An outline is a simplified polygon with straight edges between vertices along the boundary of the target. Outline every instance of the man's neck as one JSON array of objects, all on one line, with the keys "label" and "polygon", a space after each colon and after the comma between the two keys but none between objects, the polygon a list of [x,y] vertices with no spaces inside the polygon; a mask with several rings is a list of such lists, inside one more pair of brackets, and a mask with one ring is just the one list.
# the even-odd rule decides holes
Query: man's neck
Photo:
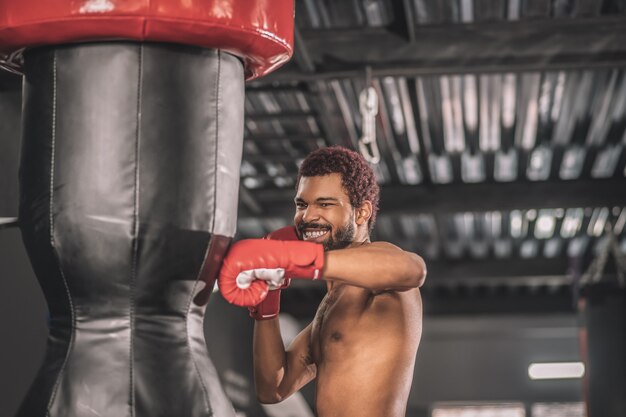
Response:
[{"label": "man's neck", "polygon": [[366,231],[357,231],[357,232],[354,239],[350,245],[347,247],[357,247],[367,243],[371,243],[369,233]]},{"label": "man's neck", "polygon": [[357,242],[361,244],[366,243],[371,243],[370,239],[369,232],[366,226],[364,225],[358,227],[355,236],[354,242]]}]

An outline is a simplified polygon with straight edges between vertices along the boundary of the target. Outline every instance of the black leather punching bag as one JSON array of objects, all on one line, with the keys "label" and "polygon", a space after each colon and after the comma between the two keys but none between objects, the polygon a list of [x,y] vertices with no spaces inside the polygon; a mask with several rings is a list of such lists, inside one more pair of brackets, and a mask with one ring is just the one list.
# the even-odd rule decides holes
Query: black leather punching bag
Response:
[{"label": "black leather punching bag", "polygon": [[219,383],[218,376],[206,350],[202,324],[207,299],[225,251],[235,231],[239,177],[243,135],[244,74],[241,62],[232,55],[216,50],[157,43],[108,42],[30,49],[25,55],[23,134],[20,176],[20,227],[32,264],[48,303],[51,317],[47,351],[39,373],[18,414],[22,417],[165,417],[234,416],[234,412]]}]

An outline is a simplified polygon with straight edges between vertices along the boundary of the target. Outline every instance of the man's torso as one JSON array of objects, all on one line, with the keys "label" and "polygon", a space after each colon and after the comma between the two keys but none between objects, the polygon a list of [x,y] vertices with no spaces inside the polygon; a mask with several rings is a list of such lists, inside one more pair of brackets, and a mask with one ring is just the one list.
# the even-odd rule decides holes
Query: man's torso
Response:
[{"label": "man's torso", "polygon": [[404,415],[413,374],[414,361],[421,334],[421,300],[418,289],[401,292],[390,291],[374,294],[369,290],[335,283],[330,286],[328,293],[322,302],[313,321],[310,344],[312,361],[317,365],[317,410],[320,417],[382,416],[390,417]]}]

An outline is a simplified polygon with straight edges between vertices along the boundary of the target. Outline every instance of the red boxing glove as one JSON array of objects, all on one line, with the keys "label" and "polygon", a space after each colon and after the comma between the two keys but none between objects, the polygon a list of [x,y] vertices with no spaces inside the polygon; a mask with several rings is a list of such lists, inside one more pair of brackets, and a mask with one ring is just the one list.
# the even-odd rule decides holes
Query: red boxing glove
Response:
[{"label": "red boxing glove", "polygon": [[260,239],[249,239],[235,243],[225,257],[219,276],[219,287],[225,299],[231,303],[242,306],[256,306],[267,297],[270,282],[276,288],[283,286],[286,278],[321,279],[321,272],[324,262],[324,251],[322,245],[310,242],[296,241],[284,241]]},{"label": "red boxing glove", "polygon": [[277,240],[290,241],[299,240],[295,226],[287,226],[276,230],[272,232],[265,236],[265,239],[272,240]]},{"label": "red boxing glove", "polygon": [[265,299],[255,306],[248,307],[250,317],[254,318],[256,320],[268,320],[277,317],[280,310],[280,302],[281,290],[289,286],[291,280],[286,279],[284,285],[277,289],[269,291]]},{"label": "red boxing glove", "polygon": [[[277,317],[280,310],[280,302],[281,290],[289,286],[290,280],[286,279],[284,284],[278,289],[269,291],[265,299],[257,305],[249,308],[250,316],[256,320],[268,320]],[[277,230],[265,236],[265,239],[274,240],[299,240],[296,230],[294,226],[288,226]]]}]

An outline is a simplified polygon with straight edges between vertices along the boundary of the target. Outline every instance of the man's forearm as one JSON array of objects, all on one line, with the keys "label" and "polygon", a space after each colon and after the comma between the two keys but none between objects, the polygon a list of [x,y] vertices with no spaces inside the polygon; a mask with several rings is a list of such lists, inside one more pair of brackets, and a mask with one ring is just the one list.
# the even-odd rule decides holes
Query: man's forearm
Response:
[{"label": "man's forearm", "polygon": [[394,289],[404,289],[417,288],[423,284],[426,274],[426,267],[423,259],[414,253],[406,252],[390,244],[381,241],[356,247],[327,252],[325,256],[325,263],[322,272],[323,279],[340,281],[349,284],[375,290]]},{"label": "man's forearm", "polygon": [[257,395],[260,401],[266,403],[272,403],[280,400],[278,392],[278,388],[285,374],[286,360],[285,348],[281,336],[278,317],[270,320],[256,321],[254,330],[253,345],[254,376]]}]

